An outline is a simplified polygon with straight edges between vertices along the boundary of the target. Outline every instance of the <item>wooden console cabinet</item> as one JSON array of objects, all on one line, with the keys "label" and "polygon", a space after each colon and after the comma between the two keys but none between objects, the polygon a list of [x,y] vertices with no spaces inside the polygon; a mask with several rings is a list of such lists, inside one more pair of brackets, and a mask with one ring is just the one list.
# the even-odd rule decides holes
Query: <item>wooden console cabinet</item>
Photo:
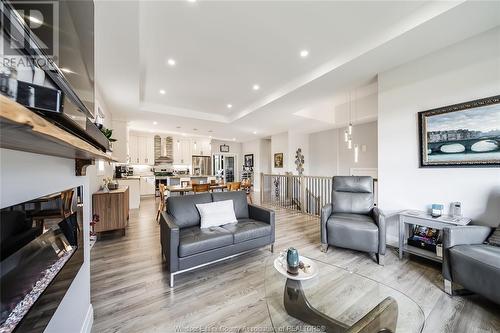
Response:
[{"label": "wooden console cabinet", "polygon": [[93,194],[93,214],[99,214],[99,221],[95,225],[95,231],[97,233],[106,231],[122,229],[125,235],[125,230],[128,224],[129,214],[129,190],[128,186],[123,186],[116,190],[104,191],[98,191]]}]

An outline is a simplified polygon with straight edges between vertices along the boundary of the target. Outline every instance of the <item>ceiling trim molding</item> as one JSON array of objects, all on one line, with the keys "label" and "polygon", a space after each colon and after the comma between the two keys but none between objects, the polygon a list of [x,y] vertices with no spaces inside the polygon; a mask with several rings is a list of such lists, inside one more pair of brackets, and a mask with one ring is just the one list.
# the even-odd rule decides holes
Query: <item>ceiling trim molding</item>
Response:
[{"label": "ceiling trim molding", "polygon": [[139,108],[141,111],[158,113],[182,117],[198,119],[211,121],[223,123],[230,123],[228,117],[221,115],[212,114],[212,113],[198,111],[189,109],[181,108],[166,105],[151,103],[140,103]]}]

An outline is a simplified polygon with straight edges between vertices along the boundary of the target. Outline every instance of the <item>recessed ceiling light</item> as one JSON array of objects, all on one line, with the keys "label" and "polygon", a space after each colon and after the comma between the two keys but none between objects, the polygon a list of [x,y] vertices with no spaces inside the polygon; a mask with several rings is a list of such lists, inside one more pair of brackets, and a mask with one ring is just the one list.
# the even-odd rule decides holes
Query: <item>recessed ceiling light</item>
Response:
[{"label": "recessed ceiling light", "polygon": [[166,91],[162,89],[158,91],[160,92],[159,93],[163,95],[166,94]]},{"label": "recessed ceiling light", "polygon": [[236,138],[233,138],[232,141],[236,141]]},{"label": "recessed ceiling light", "polygon": [[207,137],[211,139],[213,137],[211,135]]},{"label": "recessed ceiling light", "polygon": [[300,56],[303,58],[307,57],[309,55],[309,51],[307,50],[301,50],[300,52]]},{"label": "recessed ceiling light", "polygon": [[254,84],[252,88],[252,89],[256,91],[260,89],[260,86],[258,84]]},{"label": "recessed ceiling light", "polygon": [[155,122],[154,120],[153,125],[157,125],[158,124],[156,120]]},{"label": "recessed ceiling light", "polygon": [[232,108],[232,104],[227,104],[227,108],[231,109]]},{"label": "recessed ceiling light", "polygon": [[193,3],[197,1],[198,0],[187,0],[188,2]]},{"label": "recessed ceiling light", "polygon": [[253,131],[254,136],[256,133],[257,135],[257,131]]},{"label": "recessed ceiling light", "polygon": [[173,66],[177,65],[176,64],[176,61],[173,59],[171,58],[167,60],[168,65]]}]

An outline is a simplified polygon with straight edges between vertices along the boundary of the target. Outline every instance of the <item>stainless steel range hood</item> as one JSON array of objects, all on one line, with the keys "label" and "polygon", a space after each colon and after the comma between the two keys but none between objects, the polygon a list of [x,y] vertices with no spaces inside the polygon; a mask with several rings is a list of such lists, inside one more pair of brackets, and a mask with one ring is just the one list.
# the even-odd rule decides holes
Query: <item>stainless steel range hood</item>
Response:
[{"label": "stainless steel range hood", "polygon": [[173,163],[173,139],[171,136],[163,137],[163,138],[158,135],[155,135],[154,140],[155,164],[160,164]]}]

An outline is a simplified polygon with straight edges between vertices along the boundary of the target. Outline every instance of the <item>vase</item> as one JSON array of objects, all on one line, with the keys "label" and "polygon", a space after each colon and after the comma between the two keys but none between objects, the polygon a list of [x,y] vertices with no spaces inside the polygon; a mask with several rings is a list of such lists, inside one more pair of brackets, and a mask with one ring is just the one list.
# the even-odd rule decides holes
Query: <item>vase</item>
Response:
[{"label": "vase", "polygon": [[297,249],[296,249],[292,247],[287,250],[287,272],[292,275],[297,275],[299,271],[299,255]]}]

